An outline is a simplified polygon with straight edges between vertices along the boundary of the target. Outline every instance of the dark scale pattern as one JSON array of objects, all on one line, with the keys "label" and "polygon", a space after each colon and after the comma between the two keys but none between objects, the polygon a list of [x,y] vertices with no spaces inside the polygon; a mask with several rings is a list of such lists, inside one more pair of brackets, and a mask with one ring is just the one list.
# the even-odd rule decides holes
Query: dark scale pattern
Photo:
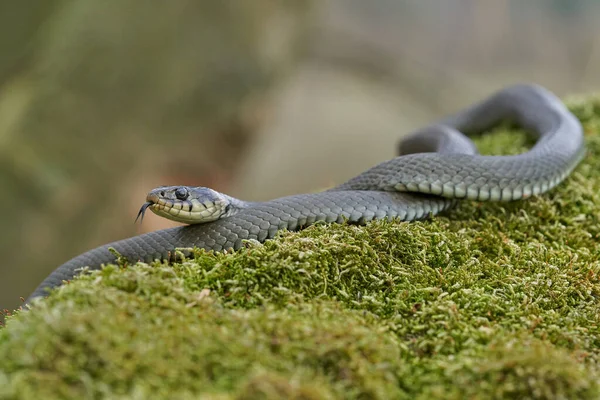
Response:
[{"label": "dark scale pattern", "polygon": [[[539,86],[517,85],[503,90],[483,101],[457,114],[406,137],[400,145],[401,156],[374,167],[334,189],[320,193],[295,195],[261,203],[253,203],[236,214],[213,222],[157,231],[108,244],[79,255],[58,268],[39,285],[30,298],[44,295],[47,289],[61,285],[63,281],[72,279],[82,267],[97,269],[103,264],[114,262],[114,256],[107,250],[111,246],[131,261],[161,259],[169,259],[175,249],[195,246],[209,250],[238,249],[245,238],[263,241],[274,236],[279,229],[297,230],[318,221],[341,222],[345,219],[362,224],[374,219],[391,218],[410,220],[425,218],[451,208],[459,197],[483,200],[512,200],[543,192],[556,185],[567,176],[583,157],[584,151],[582,127],[579,122],[554,95]],[[466,135],[481,133],[508,118],[538,136],[538,141],[529,152],[516,156],[481,156]]]}]

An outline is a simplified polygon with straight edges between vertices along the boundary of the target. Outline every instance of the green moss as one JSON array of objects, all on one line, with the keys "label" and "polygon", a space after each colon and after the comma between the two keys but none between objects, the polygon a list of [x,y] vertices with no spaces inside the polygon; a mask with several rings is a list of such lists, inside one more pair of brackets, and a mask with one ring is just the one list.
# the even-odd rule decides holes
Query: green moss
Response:
[{"label": "green moss", "polygon": [[[297,233],[283,233],[263,245],[253,244],[234,254],[195,253],[194,258],[180,264],[140,264],[127,268],[111,266],[71,282],[27,312],[11,317],[0,331],[0,398],[148,398],[194,398],[200,393],[214,399],[445,398],[599,398],[600,392],[600,194],[600,98],[571,100],[572,109],[585,125],[589,155],[565,183],[546,195],[514,203],[464,203],[445,216],[416,223],[377,222],[364,226],[319,224]],[[488,155],[519,152],[529,144],[518,132],[502,129],[477,141]]]}]

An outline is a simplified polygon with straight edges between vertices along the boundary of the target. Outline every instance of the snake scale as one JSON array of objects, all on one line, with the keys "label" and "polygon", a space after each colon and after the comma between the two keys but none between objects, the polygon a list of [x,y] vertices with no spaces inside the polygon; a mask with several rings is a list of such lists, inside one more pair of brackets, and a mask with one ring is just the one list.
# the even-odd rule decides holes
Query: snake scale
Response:
[{"label": "snake scale", "polygon": [[[407,221],[425,218],[449,209],[461,198],[488,201],[505,201],[522,199],[545,192],[560,183],[578,164],[585,152],[582,126],[555,95],[540,86],[524,84],[507,87],[466,109],[405,137],[399,145],[399,156],[374,167],[338,186],[319,193],[295,195],[257,203],[244,202],[205,188],[190,188],[191,192],[199,190],[206,203],[223,207],[216,215],[203,204],[202,214],[210,213],[212,221],[156,231],[107,244],[78,255],[57,268],[37,287],[28,300],[45,295],[47,291],[76,276],[83,266],[93,270],[116,260],[109,248],[113,248],[132,262],[139,260],[170,259],[176,249],[196,247],[210,250],[239,249],[246,238],[261,241],[271,238],[281,229],[297,230],[318,221],[364,223],[374,219],[391,218]],[[515,156],[482,156],[467,136],[482,133],[504,121],[509,121],[536,135],[537,141],[529,151]],[[166,193],[160,188],[151,192],[141,214],[149,205],[157,214],[178,219],[174,212],[157,203],[159,195]],[[178,210],[187,209],[193,214],[191,201],[188,206],[177,205]],[[174,187],[169,193],[179,195],[183,189]],[[176,198],[166,200],[172,205]]]}]

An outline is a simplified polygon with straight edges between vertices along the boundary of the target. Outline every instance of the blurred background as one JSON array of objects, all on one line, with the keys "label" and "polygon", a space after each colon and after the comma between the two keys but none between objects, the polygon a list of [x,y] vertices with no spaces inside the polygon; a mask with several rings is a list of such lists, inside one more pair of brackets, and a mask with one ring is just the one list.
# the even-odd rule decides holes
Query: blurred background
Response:
[{"label": "blurred background", "polygon": [[445,114],[451,113],[510,83],[529,81],[540,83],[560,95],[598,91],[600,87],[600,2],[591,0],[369,0],[234,0],[228,1],[69,0],[0,1],[0,206],[0,309],[14,309],[54,269],[73,256],[104,243],[173,225],[149,213],[142,226],[133,222],[147,191],[163,183],[208,186],[246,200],[263,200],[296,193],[319,190],[340,182],[393,155],[399,137]]}]

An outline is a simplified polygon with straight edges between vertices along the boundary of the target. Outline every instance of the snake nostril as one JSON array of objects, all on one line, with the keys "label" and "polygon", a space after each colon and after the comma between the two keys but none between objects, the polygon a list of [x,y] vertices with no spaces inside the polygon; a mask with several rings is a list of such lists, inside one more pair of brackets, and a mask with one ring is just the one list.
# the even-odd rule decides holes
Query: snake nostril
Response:
[{"label": "snake nostril", "polygon": [[160,194],[163,198],[165,196],[165,192],[163,191],[161,191]]}]

